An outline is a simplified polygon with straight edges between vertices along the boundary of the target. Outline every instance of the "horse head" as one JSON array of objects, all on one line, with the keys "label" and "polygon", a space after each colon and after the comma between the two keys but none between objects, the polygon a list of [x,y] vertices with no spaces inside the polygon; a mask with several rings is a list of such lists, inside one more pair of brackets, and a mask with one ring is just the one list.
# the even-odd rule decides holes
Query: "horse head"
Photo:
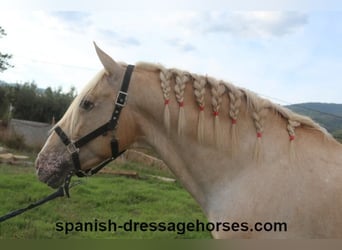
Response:
[{"label": "horse head", "polygon": [[[97,54],[104,68],[97,74],[74,100],[62,118],[55,126],[42,149],[38,155],[36,162],[37,173],[40,180],[55,188],[61,185],[69,172],[83,173],[107,159],[114,158],[111,146],[114,138],[117,143],[116,150],[122,152],[133,142],[137,132],[137,128],[135,124],[135,120],[130,111],[130,105],[122,109],[126,102],[126,93],[122,103],[117,99],[121,84],[125,76],[127,66],[117,63],[95,44]],[[120,115],[120,122],[111,123],[110,118],[118,119]],[[84,140],[88,135],[92,138]],[[93,132],[97,133],[94,137]],[[114,116],[115,112],[119,114]]]}]

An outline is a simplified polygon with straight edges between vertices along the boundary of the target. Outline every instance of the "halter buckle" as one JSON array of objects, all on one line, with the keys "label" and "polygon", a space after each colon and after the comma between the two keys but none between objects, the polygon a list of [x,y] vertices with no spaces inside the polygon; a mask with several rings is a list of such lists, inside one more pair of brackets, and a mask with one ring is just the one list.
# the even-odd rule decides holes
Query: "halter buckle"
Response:
[{"label": "halter buckle", "polygon": [[76,148],[75,144],[71,142],[72,143],[70,143],[66,146],[67,150],[70,154],[78,153],[79,152],[79,148]]},{"label": "halter buckle", "polygon": [[124,107],[126,104],[128,94],[126,92],[120,91],[119,91],[117,96],[116,98],[115,105],[122,107]]}]

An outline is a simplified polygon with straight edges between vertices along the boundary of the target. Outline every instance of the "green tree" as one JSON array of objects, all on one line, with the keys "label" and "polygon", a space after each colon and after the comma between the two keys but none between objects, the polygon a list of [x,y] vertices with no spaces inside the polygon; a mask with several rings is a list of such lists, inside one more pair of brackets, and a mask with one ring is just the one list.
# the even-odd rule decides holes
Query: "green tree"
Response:
[{"label": "green tree", "polygon": [[26,83],[23,85],[19,85],[19,89],[16,88],[15,101],[11,103],[14,107],[14,110],[13,117],[20,119],[30,120],[34,120],[36,113],[37,101],[37,97],[36,93],[37,87],[34,83]]},{"label": "green tree", "polygon": [[76,95],[74,87],[73,89],[72,87],[68,93],[63,93],[61,87],[56,90],[52,90],[50,87],[44,90],[38,88],[35,83],[26,83],[24,84],[17,84],[13,86],[8,86],[7,94],[7,98],[12,104],[14,108],[13,111],[13,118],[33,121],[44,122],[50,123],[53,116],[58,121],[63,115]]},{"label": "green tree", "polygon": [[0,121],[3,118],[8,111],[9,107],[9,101],[7,97],[7,92],[6,88],[1,87],[0,90]]},{"label": "green tree", "polygon": [[[7,61],[12,58],[12,55],[5,53],[1,53],[0,51],[0,72],[2,72],[10,67],[14,67]],[[0,38],[1,38],[7,35],[4,29],[0,26]]]}]

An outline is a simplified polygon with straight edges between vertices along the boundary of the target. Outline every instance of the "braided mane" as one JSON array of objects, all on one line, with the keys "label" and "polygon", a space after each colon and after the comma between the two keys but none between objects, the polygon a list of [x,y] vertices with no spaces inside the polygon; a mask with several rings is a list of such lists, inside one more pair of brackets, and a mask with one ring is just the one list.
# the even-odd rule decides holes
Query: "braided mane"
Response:
[{"label": "braided mane", "polygon": [[[169,103],[170,95],[174,94],[179,105],[178,128],[178,134],[181,135],[184,129],[185,124],[184,103],[184,89],[187,84],[191,84],[193,89],[195,102],[197,103],[199,115],[198,114],[197,137],[199,142],[203,142],[204,132],[204,125],[203,127],[204,117],[203,112],[206,107],[211,107],[214,120],[214,129],[215,141],[220,147],[219,116],[229,116],[231,123],[231,137],[232,143],[236,142],[235,126],[238,122],[241,105],[244,99],[246,102],[246,106],[250,114],[254,124],[256,137],[255,156],[258,157],[261,139],[263,135],[265,118],[269,109],[278,114],[287,121],[287,132],[289,136],[289,141],[291,145],[295,138],[295,132],[296,128],[301,127],[310,128],[321,132],[326,138],[332,138],[330,134],[322,127],[309,118],[295,113],[284,107],[262,98],[256,94],[248,90],[234,86],[233,84],[216,79],[211,77],[194,74],[177,69],[167,69],[158,64],[140,63],[136,66],[145,70],[159,72],[161,88],[164,100],[164,125],[169,132],[170,128],[170,122]],[[228,114],[219,113],[223,98],[228,98],[229,101]],[[210,95],[211,99],[211,103],[205,103],[205,95]]]}]

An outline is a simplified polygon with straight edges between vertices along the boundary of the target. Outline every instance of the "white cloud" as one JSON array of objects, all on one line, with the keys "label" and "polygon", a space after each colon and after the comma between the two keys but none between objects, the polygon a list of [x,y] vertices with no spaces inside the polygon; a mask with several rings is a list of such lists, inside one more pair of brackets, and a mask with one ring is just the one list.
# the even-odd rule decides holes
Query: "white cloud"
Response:
[{"label": "white cloud", "polygon": [[[330,90],[340,88],[339,75],[340,58],[338,53],[340,45],[336,30],[339,26],[335,24],[335,29],[331,28],[332,20],[336,23],[342,20],[342,12],[331,19],[330,13],[324,14],[289,12],[253,12],[173,11],[142,11],[63,12],[0,12],[0,25],[6,29],[8,36],[0,40],[0,50],[13,54],[13,64],[17,67],[0,74],[0,80],[15,81],[28,81],[35,80],[40,87],[62,85],[66,91],[72,84],[79,89],[101,68],[91,41],[96,41],[104,50],[116,60],[132,63],[139,61],[157,62],[169,67],[174,67],[227,80],[232,80],[234,84],[271,96],[293,102],[309,100],[332,101],[339,102],[338,91]],[[329,88],[323,87],[328,84]]]},{"label": "white cloud", "polygon": [[91,0],[83,0],[83,2],[66,0],[53,1],[39,0],[2,0],[1,5],[2,9],[9,10],[21,10],[32,11],[37,9],[46,11],[57,10],[99,11],[104,11],[108,10],[112,11],[131,10],[145,11],[148,10],[161,11],[159,10],[176,11],[181,9],[186,10],[198,10],[202,11],[213,10],[223,10],[221,9],[250,11],[251,10],[290,10],[321,11],[342,10],[342,5],[340,0],[300,0],[257,0],[259,1],[251,0],[223,0],[195,0],[174,0],[170,1],[150,0],[111,1],[105,0],[99,0],[95,1]]},{"label": "white cloud", "polygon": [[73,32],[86,32],[93,24],[92,20],[90,19],[91,15],[89,12],[69,11],[52,11],[54,12],[49,12],[48,15],[49,16],[54,19],[59,23],[64,25],[64,28],[69,30]]},{"label": "white cloud", "polygon": [[280,37],[294,32],[307,23],[307,16],[308,15],[296,12],[252,11],[246,12],[213,12],[205,13],[203,17],[206,21],[205,26],[202,28],[204,33],[225,33],[238,36],[255,38]]},{"label": "white cloud", "polygon": [[174,39],[169,39],[165,41],[171,46],[178,48],[180,51],[185,52],[192,52],[196,50],[196,47],[192,44],[191,43],[186,41],[179,38],[172,38]]},{"label": "white cloud", "polygon": [[123,48],[125,48],[133,46],[140,46],[141,43],[139,39],[135,37],[127,35],[123,35],[115,31],[108,29],[98,29],[96,32],[101,40],[106,42],[109,44]]}]

